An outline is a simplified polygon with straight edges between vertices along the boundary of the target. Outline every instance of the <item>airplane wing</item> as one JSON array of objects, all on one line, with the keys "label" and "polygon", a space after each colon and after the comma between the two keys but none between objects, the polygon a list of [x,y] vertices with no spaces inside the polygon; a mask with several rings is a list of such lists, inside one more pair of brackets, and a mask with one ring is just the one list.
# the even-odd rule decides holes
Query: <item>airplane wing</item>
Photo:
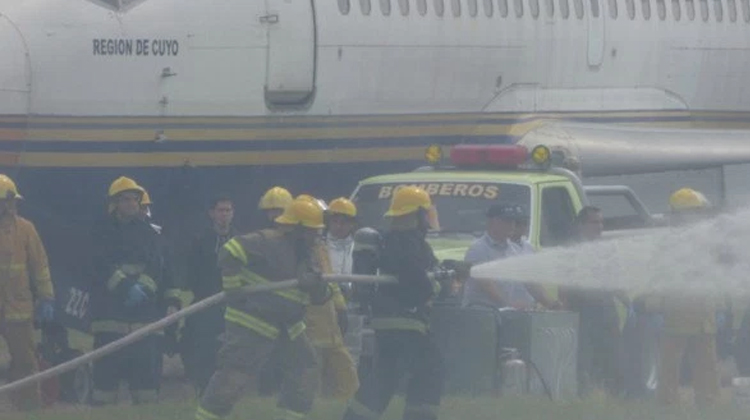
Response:
[{"label": "airplane wing", "polygon": [[539,144],[548,146],[558,160],[564,160],[569,168],[576,170],[584,177],[624,175],[708,168],[734,164],[750,163],[750,130],[714,130],[680,129],[598,124],[589,124],[565,122],[551,122],[531,130],[517,142],[531,149]]}]

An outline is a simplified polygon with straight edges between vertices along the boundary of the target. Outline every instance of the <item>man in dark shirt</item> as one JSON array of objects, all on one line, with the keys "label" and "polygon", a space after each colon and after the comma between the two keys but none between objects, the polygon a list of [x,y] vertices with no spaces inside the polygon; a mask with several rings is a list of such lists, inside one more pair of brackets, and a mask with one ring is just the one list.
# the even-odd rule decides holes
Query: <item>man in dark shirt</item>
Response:
[{"label": "man in dark shirt", "polygon": [[[596,387],[603,387],[609,394],[617,396],[622,392],[623,376],[620,359],[621,339],[620,323],[615,300],[620,298],[625,304],[629,304],[627,295],[623,293],[594,289],[586,289],[575,287],[561,287],[559,294],[566,308],[579,313],[579,347],[578,360],[579,394],[586,394]],[[582,209],[577,216],[574,243],[594,241],[600,239],[603,229],[603,219],[601,209],[588,205]]]},{"label": "man in dark shirt", "polygon": [[[225,243],[237,234],[232,224],[234,214],[233,201],[227,196],[219,196],[210,203],[209,215],[213,225],[196,238],[190,249],[186,263],[187,269],[187,287],[193,294],[196,302],[204,299],[222,291],[222,281],[221,272],[217,264],[217,253]],[[181,353],[187,375],[196,387],[199,394],[203,392],[216,367],[216,355],[220,345],[219,337],[224,329],[224,305],[217,305],[186,318]]]}]

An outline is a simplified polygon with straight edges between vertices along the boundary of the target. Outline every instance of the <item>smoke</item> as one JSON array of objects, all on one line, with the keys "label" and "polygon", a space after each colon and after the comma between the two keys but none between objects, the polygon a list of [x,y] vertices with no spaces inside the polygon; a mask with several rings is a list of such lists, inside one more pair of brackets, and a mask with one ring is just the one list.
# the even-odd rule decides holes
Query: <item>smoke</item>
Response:
[{"label": "smoke", "polygon": [[598,289],[621,289],[636,293],[721,294],[750,295],[750,208],[743,209],[687,226],[656,229],[642,233],[597,241],[575,246],[544,250],[537,254],[495,261],[473,267],[471,273],[473,278],[493,280],[500,279],[556,285],[564,285]]}]

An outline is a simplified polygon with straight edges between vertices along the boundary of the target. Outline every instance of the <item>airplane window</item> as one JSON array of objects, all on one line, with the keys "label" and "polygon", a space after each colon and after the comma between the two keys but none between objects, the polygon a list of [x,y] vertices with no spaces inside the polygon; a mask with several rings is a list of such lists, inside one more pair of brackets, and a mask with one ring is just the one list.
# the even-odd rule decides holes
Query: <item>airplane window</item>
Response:
[{"label": "airplane window", "polygon": [[508,0],[498,0],[498,7],[500,15],[504,18],[508,16]]},{"label": "airplane window", "polygon": [[371,11],[371,4],[370,0],[360,0],[360,8],[363,15],[368,16],[370,15]]},{"label": "airplane window", "polygon": [[584,15],[584,11],[583,2],[582,0],[573,0],[574,4],[574,8],[578,19],[582,19]]},{"label": "airplane window", "polygon": [[608,4],[609,6],[610,17],[613,19],[617,19],[618,15],[617,2],[617,0],[609,0]]},{"label": "airplane window", "polygon": [[421,16],[425,16],[427,12],[427,0],[415,0],[416,2],[416,6],[417,10],[420,15]]},{"label": "airplane window", "polygon": [[727,0],[727,7],[730,21],[732,22],[736,22],[737,18],[737,11],[736,0]]},{"label": "airplane window", "polygon": [[681,17],[681,9],[680,5],[679,0],[672,0],[672,10],[675,21],[680,21]]},{"label": "airplane window", "polygon": [[445,9],[443,0],[435,0],[434,3],[435,12],[438,17],[443,17],[444,13],[444,9]]},{"label": "airplane window", "polygon": [[468,4],[469,13],[471,17],[476,17],[478,13],[478,5],[477,0],[467,0]]},{"label": "airplane window", "polygon": [[483,0],[483,4],[485,15],[488,17],[492,17],[493,13],[493,0]]},{"label": "airplane window", "polygon": [[409,0],[398,0],[399,7],[400,11],[403,16],[408,16],[409,12]]},{"label": "airplane window", "polygon": [[454,17],[460,17],[461,13],[461,7],[460,0],[451,0],[451,4],[452,12]]},{"label": "airplane window", "polygon": [[686,8],[686,13],[689,20],[692,21],[695,19],[695,9],[694,0],[685,0]]},{"label": "airplane window", "polygon": [[592,17],[597,18],[599,17],[599,0],[590,0],[591,6]]},{"label": "airplane window", "polygon": [[666,16],[666,7],[665,0],[656,0],[657,6],[658,15],[661,21],[665,20]]},{"label": "airplane window", "polygon": [[381,11],[384,16],[389,16],[391,12],[391,5],[390,0],[380,0],[380,7]]},{"label": "airplane window", "polygon": [[628,14],[630,20],[634,20],[635,16],[635,1],[633,0],[626,0],[626,6]]},{"label": "airplane window", "polygon": [[533,18],[538,18],[539,14],[539,4],[538,0],[529,0],[529,4],[530,12]]},{"label": "airplane window", "polygon": [[553,18],[554,16],[554,0],[546,0],[545,4],[545,8],[547,13],[547,15],[549,18]]},{"label": "airplane window", "polygon": [[718,22],[722,22],[723,20],[723,9],[722,5],[721,0],[715,0],[714,2],[714,6],[716,21]]},{"label": "airplane window", "polygon": [[561,16],[562,14],[563,19],[568,19],[570,13],[568,0],[560,0],[559,7],[560,5]]},{"label": "airplane window", "polygon": [[514,0],[514,5],[515,13],[518,18],[521,18],[523,15],[523,0]]},{"label": "airplane window", "polygon": [[701,15],[704,22],[708,21],[709,17],[709,13],[708,0],[700,0],[701,10]]},{"label": "airplane window", "polygon": [[644,20],[650,20],[651,13],[650,6],[650,0],[642,0],[642,13]]},{"label": "airplane window", "polygon": [[742,4],[743,16],[744,20],[746,23],[750,23],[750,0],[742,0]]},{"label": "airplane window", "polygon": [[350,0],[338,0],[338,5],[340,13],[347,16],[350,10]]}]

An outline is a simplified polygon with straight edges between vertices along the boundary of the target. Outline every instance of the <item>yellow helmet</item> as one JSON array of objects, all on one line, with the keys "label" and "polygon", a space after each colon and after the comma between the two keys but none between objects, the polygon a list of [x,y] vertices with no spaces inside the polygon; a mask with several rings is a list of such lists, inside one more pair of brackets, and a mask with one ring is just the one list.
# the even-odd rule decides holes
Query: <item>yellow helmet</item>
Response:
[{"label": "yellow helmet", "polygon": [[126,177],[122,176],[113,181],[109,188],[109,192],[108,193],[109,197],[113,197],[123,192],[130,191],[136,191],[142,195],[144,191],[135,181]]},{"label": "yellow helmet", "polygon": [[695,190],[688,188],[683,188],[676,191],[670,196],[669,201],[670,206],[673,211],[678,211],[710,208],[711,204],[707,198],[701,193]]},{"label": "yellow helmet", "polygon": [[308,201],[316,203],[318,205],[325,211],[328,209],[327,205],[325,201],[321,199],[318,199],[310,195],[306,194],[300,194],[294,199]]},{"label": "yellow helmet", "polygon": [[275,186],[267,191],[259,201],[259,210],[285,209],[293,200],[293,198],[289,191],[279,186]]},{"label": "yellow helmet", "polygon": [[300,225],[314,229],[320,229],[324,228],[323,217],[324,209],[313,199],[312,201],[303,197],[293,200],[291,204],[285,208],[284,213],[275,219],[276,223],[287,225]]},{"label": "yellow helmet", "polygon": [[0,199],[20,199],[24,198],[20,195],[14,182],[11,178],[3,174],[0,174]]},{"label": "yellow helmet", "polygon": [[148,191],[144,188],[142,188],[142,192],[143,194],[141,201],[141,205],[145,205],[145,206],[153,204],[150,198]]},{"label": "yellow helmet", "polygon": [[432,205],[431,199],[428,193],[419,187],[413,186],[407,186],[397,190],[393,195],[390,207],[385,215],[385,216],[394,217],[406,215],[417,211],[420,209],[429,210]]},{"label": "yellow helmet", "polygon": [[332,214],[339,214],[347,216],[354,218],[357,214],[357,209],[354,203],[346,198],[342,197],[334,200],[329,204],[328,211]]}]

